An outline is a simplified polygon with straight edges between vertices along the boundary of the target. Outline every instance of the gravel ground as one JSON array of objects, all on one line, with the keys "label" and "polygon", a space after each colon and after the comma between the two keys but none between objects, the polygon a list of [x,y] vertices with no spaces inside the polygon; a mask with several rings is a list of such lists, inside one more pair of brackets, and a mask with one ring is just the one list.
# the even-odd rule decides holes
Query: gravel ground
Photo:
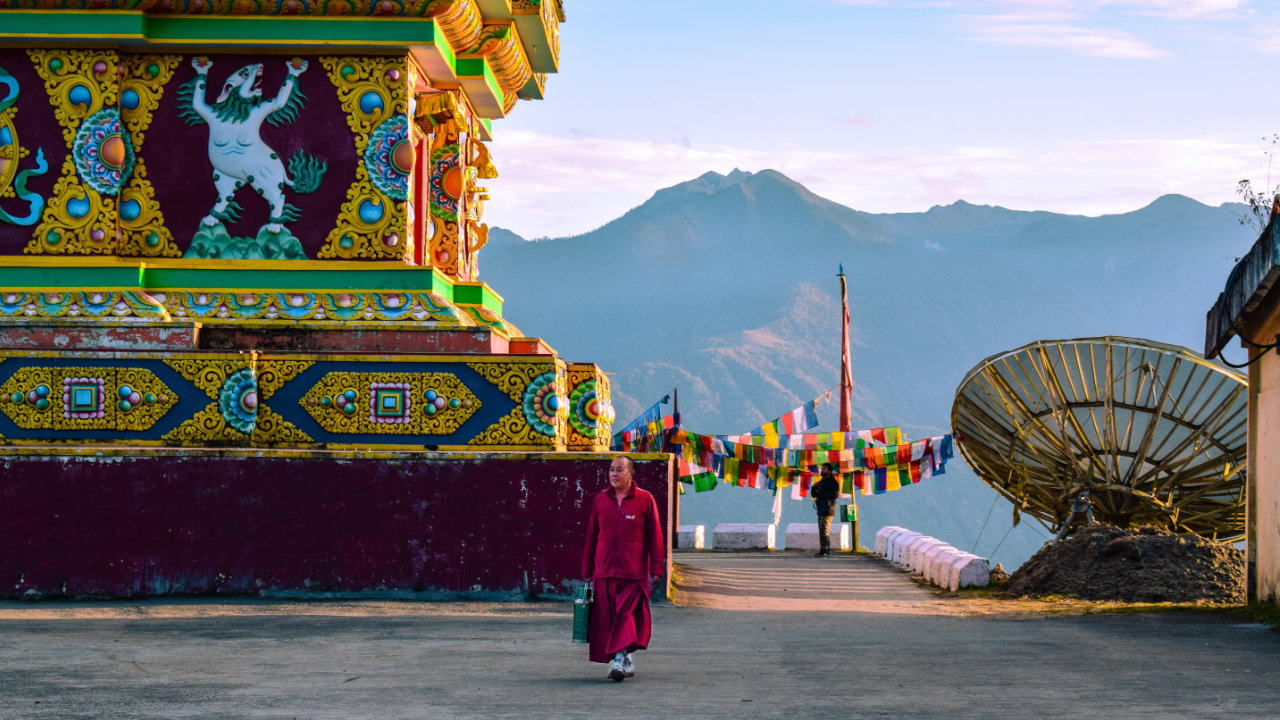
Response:
[{"label": "gravel ground", "polygon": [[1129,602],[1200,602],[1238,604],[1245,602],[1245,565],[1243,552],[1229,546],[1193,535],[1179,536],[1155,527],[1145,527],[1134,530],[1099,524],[1088,526],[1072,537],[1043,548],[1013,573],[1001,592],[1001,597],[1063,595],[1090,600],[1119,600]]}]

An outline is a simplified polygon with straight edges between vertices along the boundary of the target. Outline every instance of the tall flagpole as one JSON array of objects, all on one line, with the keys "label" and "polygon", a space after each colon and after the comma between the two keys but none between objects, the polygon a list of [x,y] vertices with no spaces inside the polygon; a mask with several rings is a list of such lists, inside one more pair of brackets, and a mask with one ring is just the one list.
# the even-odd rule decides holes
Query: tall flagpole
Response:
[{"label": "tall flagpole", "polygon": [[[678,549],[680,506],[680,490],[682,486],[679,483],[678,473],[673,462],[669,478],[668,488],[672,496],[672,517],[669,523],[672,529],[671,537],[673,549]],[[673,414],[679,419],[678,387],[672,389],[673,403]]]},{"label": "tall flagpole", "polygon": [[[841,263],[839,267],[839,273],[842,313],[841,328],[842,332],[839,427],[841,433],[851,432],[851,402],[852,380],[849,332],[850,316],[848,304],[846,277]],[[851,486],[851,525],[852,547],[856,553],[859,546],[857,510],[857,501],[858,487]]]}]

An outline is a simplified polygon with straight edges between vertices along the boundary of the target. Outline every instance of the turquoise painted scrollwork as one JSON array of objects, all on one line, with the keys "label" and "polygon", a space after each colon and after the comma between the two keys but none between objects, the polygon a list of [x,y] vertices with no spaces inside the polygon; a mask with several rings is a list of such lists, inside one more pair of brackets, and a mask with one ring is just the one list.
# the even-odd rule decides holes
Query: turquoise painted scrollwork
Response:
[{"label": "turquoise painted scrollwork", "polygon": [[14,107],[20,90],[19,81],[0,67],[0,193],[12,185],[16,197],[28,206],[26,214],[14,216],[0,207],[0,221],[21,226],[33,225],[38,221],[44,208],[45,199],[37,193],[28,191],[26,185],[31,178],[45,174],[49,169],[42,149],[36,148],[35,167],[18,171],[19,161],[25,153],[19,144],[13,118],[17,111]]}]

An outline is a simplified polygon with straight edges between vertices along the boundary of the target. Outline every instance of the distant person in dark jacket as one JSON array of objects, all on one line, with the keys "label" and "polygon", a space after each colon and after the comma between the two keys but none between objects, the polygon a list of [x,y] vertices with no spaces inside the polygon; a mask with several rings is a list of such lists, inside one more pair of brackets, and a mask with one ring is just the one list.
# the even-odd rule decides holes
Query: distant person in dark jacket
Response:
[{"label": "distant person in dark jacket", "polygon": [[834,464],[825,462],[821,467],[819,480],[810,487],[810,494],[813,499],[817,513],[819,542],[819,550],[814,556],[827,558],[830,554],[830,529],[840,491],[840,484],[834,475]]},{"label": "distant person in dark jacket", "polygon": [[649,604],[650,578],[661,578],[665,569],[665,545],[656,502],[652,494],[636,486],[633,480],[634,464],[631,458],[620,456],[613,459],[609,471],[609,487],[597,494],[592,503],[583,561],[583,575],[593,581],[594,599],[589,622],[589,657],[592,662],[611,663],[609,677],[617,682],[634,675],[632,651],[647,648],[651,635],[651,616]]}]

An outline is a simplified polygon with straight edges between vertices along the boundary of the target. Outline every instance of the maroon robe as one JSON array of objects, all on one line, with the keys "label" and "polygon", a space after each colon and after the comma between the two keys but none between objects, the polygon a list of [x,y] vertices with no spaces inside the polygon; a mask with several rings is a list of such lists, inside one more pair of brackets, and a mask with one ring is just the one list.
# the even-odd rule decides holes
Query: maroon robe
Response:
[{"label": "maroon robe", "polygon": [[665,568],[664,544],[656,501],[651,494],[634,485],[619,505],[612,487],[601,491],[593,500],[583,560],[583,575],[592,578],[594,586],[594,603],[590,613],[589,656],[593,662],[609,663],[618,651],[629,652],[647,647],[651,634],[651,615],[649,605],[649,578],[661,576]]}]

